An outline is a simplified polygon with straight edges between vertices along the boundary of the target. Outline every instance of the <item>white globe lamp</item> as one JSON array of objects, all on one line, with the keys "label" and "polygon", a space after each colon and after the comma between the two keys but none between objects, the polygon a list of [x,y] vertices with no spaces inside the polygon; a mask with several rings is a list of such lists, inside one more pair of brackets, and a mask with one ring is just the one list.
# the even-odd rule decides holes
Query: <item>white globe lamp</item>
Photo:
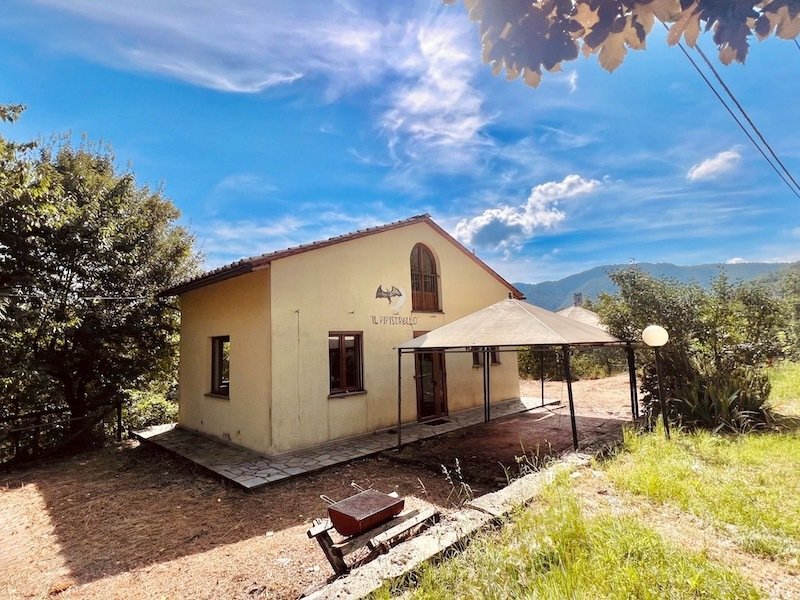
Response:
[{"label": "white globe lamp", "polygon": [[669,334],[664,328],[658,325],[649,325],[642,331],[642,338],[645,344],[651,347],[663,347],[669,340]]}]

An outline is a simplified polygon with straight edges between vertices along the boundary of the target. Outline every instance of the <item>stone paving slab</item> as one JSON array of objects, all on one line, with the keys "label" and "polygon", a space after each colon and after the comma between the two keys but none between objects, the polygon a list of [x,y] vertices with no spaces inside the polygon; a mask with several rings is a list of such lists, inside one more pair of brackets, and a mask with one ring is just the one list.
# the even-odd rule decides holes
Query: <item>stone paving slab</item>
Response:
[{"label": "stone paving slab", "polygon": [[[395,430],[386,430],[333,442],[307,449],[273,456],[266,456],[238,446],[231,445],[204,435],[171,425],[156,426],[132,434],[142,442],[151,443],[181,456],[246,489],[253,489],[278,481],[322,469],[333,465],[376,454],[396,446],[397,435]],[[483,405],[451,414],[443,418],[446,422],[435,426],[419,423],[404,424],[401,429],[403,444],[439,435],[483,422]],[[539,398],[520,398],[491,405],[491,419],[531,410],[542,406]]]}]

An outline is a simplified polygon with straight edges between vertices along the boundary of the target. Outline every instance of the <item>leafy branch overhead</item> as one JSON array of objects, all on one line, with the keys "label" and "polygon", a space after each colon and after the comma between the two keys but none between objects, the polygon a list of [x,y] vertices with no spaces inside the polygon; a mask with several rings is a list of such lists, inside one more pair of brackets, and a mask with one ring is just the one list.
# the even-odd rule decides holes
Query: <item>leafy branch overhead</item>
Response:
[{"label": "leafy branch overhead", "polygon": [[551,72],[560,71],[562,62],[576,59],[580,53],[587,57],[595,53],[602,68],[612,71],[621,65],[629,49],[640,50],[646,48],[646,40],[657,20],[669,25],[668,43],[675,46],[682,38],[688,46],[694,47],[702,30],[711,31],[722,62],[727,65],[734,61],[745,63],[753,36],[762,41],[772,35],[788,41],[800,36],[800,0],[480,0],[463,0],[472,21],[479,22],[483,51],[483,61],[491,64],[495,75],[505,69],[509,81],[521,76],[528,85],[536,87],[540,82],[543,69]]}]

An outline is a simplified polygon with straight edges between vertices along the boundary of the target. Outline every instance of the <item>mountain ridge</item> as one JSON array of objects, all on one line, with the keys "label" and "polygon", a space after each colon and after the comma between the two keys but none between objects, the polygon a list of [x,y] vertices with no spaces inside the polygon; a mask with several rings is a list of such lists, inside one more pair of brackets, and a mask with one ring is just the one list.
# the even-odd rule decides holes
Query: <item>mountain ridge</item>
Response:
[{"label": "mountain ridge", "polygon": [[706,288],[721,271],[726,272],[731,281],[751,281],[771,276],[800,263],[756,262],[742,263],[712,263],[696,265],[677,265],[670,263],[642,263],[601,265],[560,279],[531,284],[519,282],[513,285],[526,295],[528,301],[549,310],[558,310],[573,304],[573,294],[581,293],[584,299],[589,298],[594,299],[604,292],[609,293],[614,291],[615,287],[608,274],[615,270],[635,266],[655,277],[674,279],[682,283],[694,282]]}]

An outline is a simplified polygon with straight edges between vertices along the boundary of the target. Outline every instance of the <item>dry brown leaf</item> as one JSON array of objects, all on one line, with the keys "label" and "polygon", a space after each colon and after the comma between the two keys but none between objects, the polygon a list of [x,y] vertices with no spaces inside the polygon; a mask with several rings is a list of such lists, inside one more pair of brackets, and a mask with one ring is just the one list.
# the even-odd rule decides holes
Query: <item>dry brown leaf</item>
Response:
[{"label": "dry brown leaf", "polygon": [[788,40],[795,39],[800,33],[800,12],[792,19],[787,6],[782,6],[775,14],[778,18],[775,23],[770,15],[770,23],[776,26],[776,36],[782,39]]},{"label": "dry brown leaf", "polygon": [[516,66],[512,65],[511,66],[507,65],[506,68],[506,78],[509,82],[515,79],[520,75],[520,70]]},{"label": "dry brown leaf", "polygon": [[726,45],[720,49],[719,56],[722,63],[727,66],[731,64],[736,57],[736,50],[731,47]]},{"label": "dry brown leaf", "polygon": [[[647,18],[656,18],[663,22],[668,22],[673,21],[681,14],[681,10],[679,0],[654,0],[647,4],[636,4],[634,7],[634,13],[641,15],[651,15]],[[645,21],[639,20],[644,25]],[[652,20],[649,21],[652,25]]]},{"label": "dry brown leaf", "polygon": [[638,22],[644,27],[646,33],[650,33],[654,24],[655,18],[652,12],[646,11],[640,11],[639,8],[640,5],[636,5],[631,13],[636,17]]},{"label": "dry brown leaf", "polygon": [[624,30],[621,33],[627,46],[635,50],[641,50],[646,48],[646,39],[640,39],[634,26],[633,25],[633,17],[628,16]]},{"label": "dry brown leaf", "polygon": [[684,33],[684,38],[687,44],[691,47],[695,47],[701,31],[700,22],[700,15],[698,14],[693,15],[688,24]]},{"label": "dry brown leaf", "polygon": [[576,13],[571,19],[581,24],[586,29],[591,29],[599,20],[598,11],[593,11],[586,2],[581,2],[577,4],[577,9]]},{"label": "dry brown leaf", "polygon": [[624,33],[610,34],[605,40],[599,53],[598,61],[602,68],[612,72],[621,65],[627,52]]},{"label": "dry brown leaf", "polygon": [[536,88],[541,81],[541,74],[536,71],[526,67],[523,71],[523,79],[527,85]]},{"label": "dry brown leaf", "polygon": [[[687,7],[681,14],[680,18],[670,27],[667,39],[668,45],[673,46],[680,42],[682,35],[686,38],[687,44],[694,47],[694,43],[690,43],[689,36],[686,35],[691,27],[696,27],[699,35],[699,16],[695,14],[698,2],[694,2],[691,6]],[[696,43],[696,34],[693,39]]]}]

